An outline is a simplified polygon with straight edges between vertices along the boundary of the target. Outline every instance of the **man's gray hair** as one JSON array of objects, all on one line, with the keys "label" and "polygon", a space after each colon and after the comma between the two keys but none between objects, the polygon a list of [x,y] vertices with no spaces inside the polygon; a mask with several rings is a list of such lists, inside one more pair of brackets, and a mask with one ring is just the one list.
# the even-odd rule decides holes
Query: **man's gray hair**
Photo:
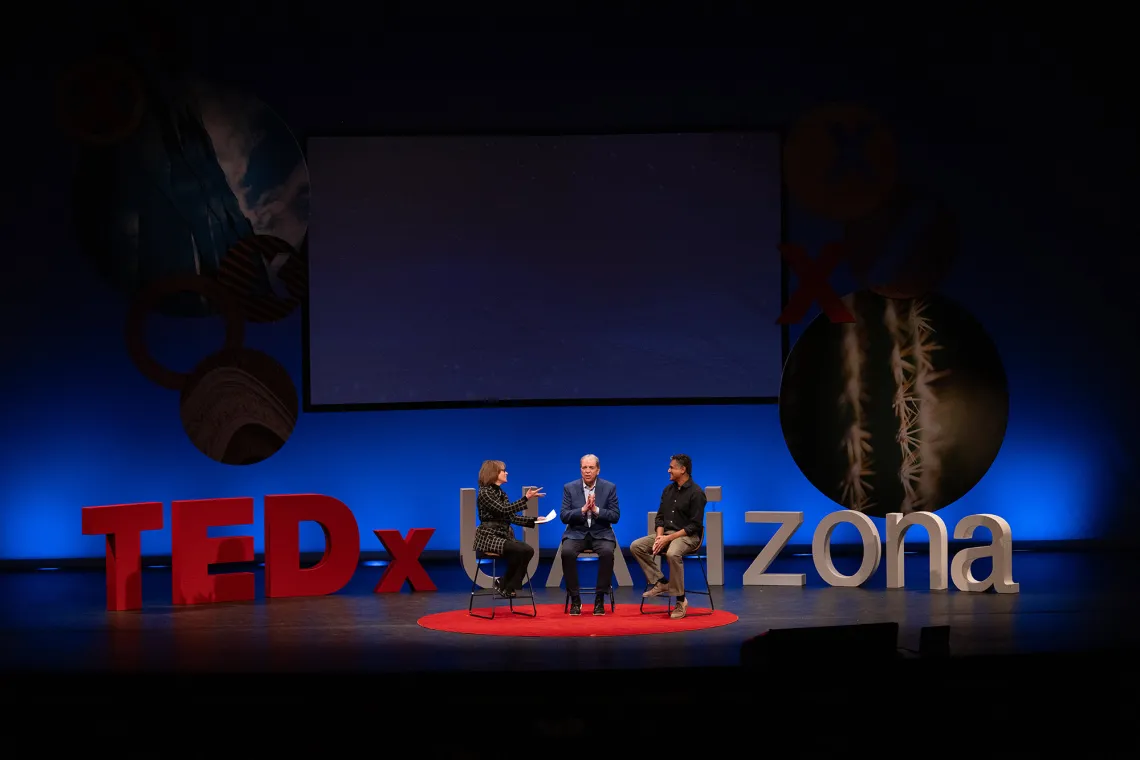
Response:
[{"label": "man's gray hair", "polygon": [[595,455],[591,454],[587,454],[580,458],[580,464],[584,463],[587,459],[591,459],[595,462],[593,463],[600,468],[600,462],[599,458]]}]

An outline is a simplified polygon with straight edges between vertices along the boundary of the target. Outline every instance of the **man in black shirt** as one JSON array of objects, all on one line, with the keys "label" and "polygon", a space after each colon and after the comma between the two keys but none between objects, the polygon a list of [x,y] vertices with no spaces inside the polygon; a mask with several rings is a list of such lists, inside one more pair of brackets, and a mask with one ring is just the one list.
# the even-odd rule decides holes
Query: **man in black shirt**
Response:
[{"label": "man in black shirt", "polygon": [[[674,619],[685,618],[688,603],[685,596],[683,557],[698,550],[703,542],[703,523],[706,498],[702,489],[691,478],[692,463],[688,455],[678,454],[671,458],[669,466],[670,483],[663,491],[655,522],[655,533],[635,540],[629,548],[643,570],[649,585],[643,596],[650,597],[666,594],[678,600],[669,615]],[[665,554],[669,568],[668,583],[654,561],[654,556]]]}]

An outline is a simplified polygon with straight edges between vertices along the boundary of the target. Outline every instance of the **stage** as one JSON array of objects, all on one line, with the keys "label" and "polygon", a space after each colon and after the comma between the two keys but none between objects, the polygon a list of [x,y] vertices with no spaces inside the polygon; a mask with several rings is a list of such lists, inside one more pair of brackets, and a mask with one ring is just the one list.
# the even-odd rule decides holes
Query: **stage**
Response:
[{"label": "stage", "polygon": [[[252,709],[269,704],[293,705],[321,694],[319,710],[346,701],[351,711],[380,698],[389,716],[402,708],[410,719],[433,720],[474,709],[475,694],[497,704],[497,688],[520,683],[527,712],[544,711],[581,689],[613,705],[654,709],[659,699],[717,705],[728,715],[772,715],[793,705],[802,718],[824,705],[883,698],[931,708],[942,718],[968,712],[988,724],[1007,708],[1045,710],[1063,703],[1070,722],[1079,710],[1122,709],[1136,699],[1109,697],[1119,687],[1130,689],[1137,635],[1132,622],[1127,556],[1103,553],[1018,551],[1014,557],[1014,579],[1022,584],[1020,595],[922,590],[927,574],[925,555],[908,555],[906,590],[886,590],[883,566],[862,589],[823,586],[808,557],[780,558],[772,571],[807,573],[807,587],[742,587],[740,579],[751,559],[730,556],[725,563],[726,587],[712,589],[715,605],[738,616],[738,621],[706,630],[629,636],[508,637],[430,631],[417,623],[423,616],[467,607],[470,584],[457,559],[423,563],[439,591],[372,594],[384,567],[364,562],[347,588],[332,596],[179,607],[171,606],[170,567],[149,567],[143,574],[144,609],[117,613],[105,611],[105,581],[101,569],[42,569],[0,573],[0,597],[6,611],[0,659],[5,675],[4,700],[11,706],[89,701],[95,695],[144,710],[158,705],[233,700]],[[741,643],[765,630],[898,621],[900,658],[896,666],[869,673],[856,661],[821,676],[806,663],[774,678],[740,668]],[[928,660],[917,657],[921,628],[950,625],[950,660]],[[565,592],[538,586],[537,602],[561,606]],[[641,587],[617,589],[618,606],[639,604]],[[849,573],[859,560],[837,556],[837,569]],[[536,580],[544,582],[551,559],[542,558]],[[654,693],[637,688],[641,682],[671,687]],[[581,629],[590,627],[590,599],[586,600]],[[1057,691],[1082,690],[1077,704]],[[690,588],[700,572],[689,562]],[[593,570],[583,568],[583,584],[591,581]],[[707,601],[693,595],[692,606],[707,606]],[[891,713],[874,718],[880,729]]]}]

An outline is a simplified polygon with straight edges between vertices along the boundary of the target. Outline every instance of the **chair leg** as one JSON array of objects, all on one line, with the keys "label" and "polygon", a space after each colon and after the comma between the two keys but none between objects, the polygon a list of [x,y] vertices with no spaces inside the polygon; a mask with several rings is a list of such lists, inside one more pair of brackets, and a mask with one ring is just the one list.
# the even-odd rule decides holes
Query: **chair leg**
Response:
[{"label": "chair leg", "polygon": [[700,560],[700,564],[705,584],[710,606],[710,612],[715,612],[715,603],[711,591],[711,587],[708,580],[706,565],[707,559],[707,554],[706,557]]},{"label": "chair leg", "polygon": [[705,591],[694,591],[686,590],[685,594],[694,594],[706,596],[709,600],[710,610],[708,613],[694,613],[698,616],[705,615],[711,615],[715,610],[715,604],[711,592],[711,586],[709,585],[705,563],[706,559],[698,557],[697,561],[702,573],[705,584]]},{"label": "chair leg", "polygon": [[[477,583],[481,565],[477,557],[476,562],[476,571],[473,578],[472,584],[472,589],[469,600],[469,615],[483,619],[492,620],[495,618],[496,610],[496,600],[497,594],[494,593],[493,582],[491,592],[491,615],[482,614],[474,611],[474,599],[478,596],[486,596],[487,594],[481,593]],[[491,578],[495,578],[495,560],[492,558],[492,571]]]},{"label": "chair leg", "polygon": [[537,609],[534,597],[534,592],[532,580],[528,569],[525,573],[525,582],[524,587],[529,587],[530,591],[529,598],[533,609],[530,613],[516,610],[513,605],[515,598],[509,599],[511,613],[532,618],[537,617]]},{"label": "chair leg", "polygon": [[[640,603],[639,610],[640,614],[660,614],[659,610],[652,610],[647,612],[643,609],[647,598],[643,596]],[[672,596],[665,596],[666,605],[664,609],[667,614],[672,608]],[[652,584],[647,584],[645,590],[652,588]]]}]

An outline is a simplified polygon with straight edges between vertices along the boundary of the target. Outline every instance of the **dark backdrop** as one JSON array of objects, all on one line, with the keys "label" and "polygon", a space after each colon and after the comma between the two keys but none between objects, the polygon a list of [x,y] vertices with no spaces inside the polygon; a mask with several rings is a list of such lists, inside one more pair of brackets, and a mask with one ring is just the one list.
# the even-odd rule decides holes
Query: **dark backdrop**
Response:
[{"label": "dark backdrop", "polygon": [[[1116,525],[1135,507],[1136,416],[1130,399],[1135,260],[1122,224],[1135,201],[1134,124],[1124,122],[1113,33],[1077,19],[974,17],[916,22],[878,17],[793,19],[784,14],[704,21],[686,17],[671,23],[625,17],[589,22],[527,14],[510,22],[500,19],[397,19],[370,8],[338,14],[322,4],[288,18],[282,7],[198,6],[180,19],[186,54],[206,76],[247,89],[277,110],[298,136],[341,131],[764,126],[789,122],[813,104],[850,99],[879,109],[900,141],[900,173],[945,199],[959,218],[963,250],[942,289],[984,324],[1005,362],[1011,396],[1008,436],[993,468],[975,489],[941,513],[951,523],[969,512],[1000,513],[1021,539],[1128,538]],[[671,452],[690,453],[698,483],[724,486],[727,543],[757,544],[767,535],[761,526],[743,526],[747,509],[803,509],[808,529],[835,506],[809,485],[786,452],[775,407],[601,408],[583,428],[580,409],[524,409],[301,415],[291,439],[275,457],[242,468],[214,463],[192,447],[179,424],[177,395],[143,379],[127,359],[122,338],[127,302],[99,278],[76,244],[68,217],[76,148],[55,128],[53,86],[60,67],[92,47],[110,28],[89,10],[60,12],[25,27],[7,47],[2,288],[5,369],[0,376],[0,558],[101,556],[102,539],[80,536],[80,507],[91,504],[317,491],[341,498],[356,512],[367,549],[372,528],[438,527],[430,549],[458,549],[458,487],[471,486],[482,458],[507,459],[514,488],[541,483],[555,498],[587,451],[601,455],[602,475],[619,482],[626,514],[618,533],[624,544],[644,530],[644,512],[654,508]],[[302,367],[300,312],[276,324],[249,327],[245,343],[280,360],[300,390]],[[222,343],[220,326],[170,329],[154,352],[185,372]],[[838,231],[792,208],[788,236],[815,249]],[[144,553],[168,553],[170,528],[144,537]],[[306,531],[303,549],[320,549],[320,531]],[[543,547],[557,544],[557,531],[543,533]]]}]

